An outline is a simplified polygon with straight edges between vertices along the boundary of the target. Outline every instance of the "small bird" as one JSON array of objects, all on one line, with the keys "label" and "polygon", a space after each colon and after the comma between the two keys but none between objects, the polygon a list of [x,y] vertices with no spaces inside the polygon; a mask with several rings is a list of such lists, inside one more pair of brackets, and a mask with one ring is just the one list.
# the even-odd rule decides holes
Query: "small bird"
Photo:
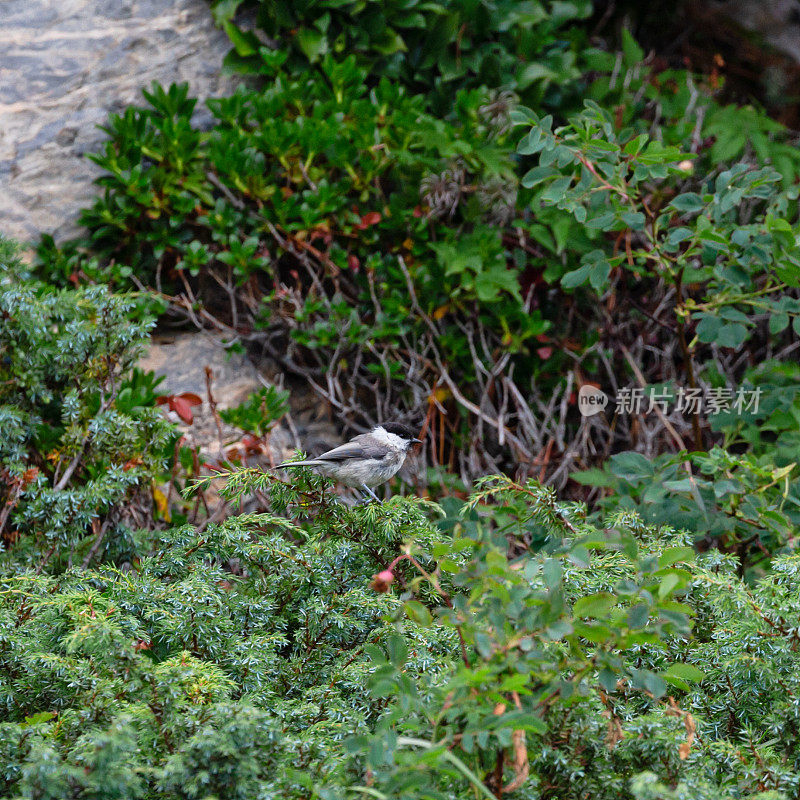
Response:
[{"label": "small bird", "polygon": [[313,467],[321,474],[349,486],[361,489],[374,499],[380,500],[371,488],[390,479],[401,468],[412,445],[421,442],[406,425],[390,422],[377,426],[367,433],[356,436],[346,443],[311,459],[280,463],[276,468]]}]

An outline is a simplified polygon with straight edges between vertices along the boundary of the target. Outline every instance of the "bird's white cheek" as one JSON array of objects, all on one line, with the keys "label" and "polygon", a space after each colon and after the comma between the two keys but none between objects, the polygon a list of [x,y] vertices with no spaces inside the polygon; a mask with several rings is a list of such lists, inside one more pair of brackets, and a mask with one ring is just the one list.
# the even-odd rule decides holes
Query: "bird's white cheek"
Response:
[{"label": "bird's white cheek", "polygon": [[391,433],[381,427],[377,427],[372,433],[376,440],[387,447],[401,451],[401,452],[405,450],[406,444],[405,440],[396,435]]}]

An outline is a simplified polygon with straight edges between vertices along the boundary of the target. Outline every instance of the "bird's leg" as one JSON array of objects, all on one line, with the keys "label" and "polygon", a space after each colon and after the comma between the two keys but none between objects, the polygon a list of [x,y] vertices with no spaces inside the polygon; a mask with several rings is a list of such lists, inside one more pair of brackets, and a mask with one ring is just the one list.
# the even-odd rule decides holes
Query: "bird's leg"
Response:
[{"label": "bird's leg", "polygon": [[376,495],[372,489],[365,484],[362,484],[362,487],[369,496],[376,501],[380,503],[380,498]]}]

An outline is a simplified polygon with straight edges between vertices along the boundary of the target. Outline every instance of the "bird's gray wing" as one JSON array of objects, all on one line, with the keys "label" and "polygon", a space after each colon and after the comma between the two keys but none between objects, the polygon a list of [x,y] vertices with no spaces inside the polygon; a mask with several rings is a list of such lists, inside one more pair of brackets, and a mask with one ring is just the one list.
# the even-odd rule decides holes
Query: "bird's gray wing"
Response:
[{"label": "bird's gray wing", "polygon": [[361,435],[355,437],[350,441],[318,456],[313,460],[339,462],[351,459],[382,459],[386,454],[385,448],[373,442],[369,441],[368,435]]}]

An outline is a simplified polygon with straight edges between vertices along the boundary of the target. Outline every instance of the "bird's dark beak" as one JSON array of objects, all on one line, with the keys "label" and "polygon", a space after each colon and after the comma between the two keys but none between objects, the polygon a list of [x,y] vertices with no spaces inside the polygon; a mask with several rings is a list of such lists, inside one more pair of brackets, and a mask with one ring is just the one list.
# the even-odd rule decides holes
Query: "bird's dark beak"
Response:
[{"label": "bird's dark beak", "polygon": [[422,442],[423,441],[417,438],[412,438],[411,441],[412,444],[421,444]]}]

